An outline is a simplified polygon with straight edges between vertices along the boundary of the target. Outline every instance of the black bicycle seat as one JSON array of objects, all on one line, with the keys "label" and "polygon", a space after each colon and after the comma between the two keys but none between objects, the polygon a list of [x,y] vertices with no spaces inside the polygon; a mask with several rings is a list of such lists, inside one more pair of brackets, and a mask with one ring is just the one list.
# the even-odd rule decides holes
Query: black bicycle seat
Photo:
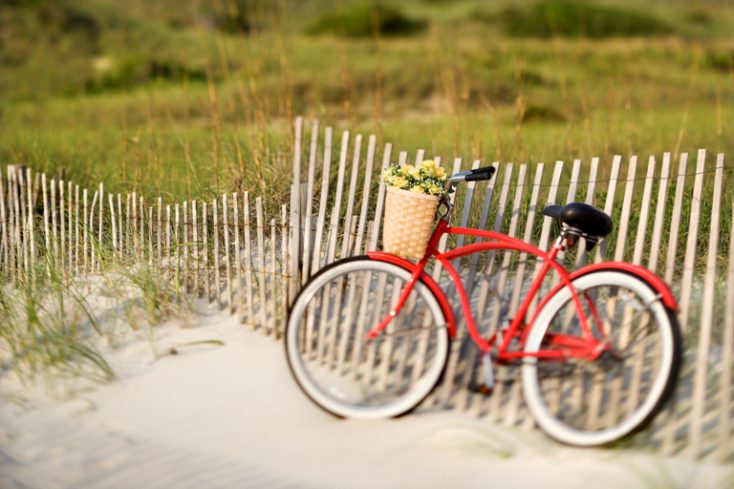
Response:
[{"label": "black bicycle seat", "polygon": [[593,236],[600,238],[606,237],[612,231],[612,220],[607,214],[587,204],[574,202],[564,206],[558,205],[551,205],[545,208],[542,213],[559,221],[579,230],[586,235]]}]

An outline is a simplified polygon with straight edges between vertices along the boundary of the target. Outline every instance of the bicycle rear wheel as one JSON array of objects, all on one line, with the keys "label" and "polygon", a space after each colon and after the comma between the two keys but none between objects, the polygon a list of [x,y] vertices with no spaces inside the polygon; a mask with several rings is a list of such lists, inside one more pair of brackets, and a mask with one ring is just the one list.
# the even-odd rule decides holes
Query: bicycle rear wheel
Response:
[{"label": "bicycle rear wheel", "polygon": [[[674,388],[680,363],[681,347],[680,331],[674,313],[665,307],[656,293],[646,282],[635,276],[615,270],[602,270],[578,277],[573,282],[595,337],[609,341],[609,348],[594,362],[571,358],[556,361],[525,358],[522,372],[525,398],[530,410],[541,429],[558,441],[577,446],[595,446],[608,444],[624,437],[643,427],[652,420]],[[534,352],[551,348],[551,339],[557,334],[581,336],[580,318],[567,286],[560,290],[542,310],[526,341],[525,352]]]},{"label": "bicycle rear wheel", "polygon": [[442,309],[432,291],[421,281],[416,284],[404,306],[385,331],[376,339],[368,340],[366,334],[393,310],[404,285],[412,278],[410,272],[393,264],[359,257],[342,260],[328,266],[311,279],[300,292],[291,310],[285,334],[286,354],[291,371],[298,384],[308,397],[323,409],[339,417],[358,418],[386,418],[402,415],[412,410],[429,395],[443,373],[448,355],[448,334]]}]

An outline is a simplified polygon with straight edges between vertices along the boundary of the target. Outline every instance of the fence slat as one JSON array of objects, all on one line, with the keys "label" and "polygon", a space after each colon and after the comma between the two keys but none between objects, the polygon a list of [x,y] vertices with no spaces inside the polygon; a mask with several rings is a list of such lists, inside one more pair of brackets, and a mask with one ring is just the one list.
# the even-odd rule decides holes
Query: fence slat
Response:
[{"label": "fence slat", "polygon": [[270,328],[275,340],[279,339],[277,315],[276,272],[276,223],[275,219],[270,219],[270,236],[269,259],[270,301],[269,299],[271,314]]},{"label": "fence slat", "polygon": [[[628,229],[631,217],[632,201],[634,190],[637,162],[637,156],[631,156],[629,163],[627,177],[623,198],[622,208],[619,223],[619,228],[616,239],[616,248],[614,254],[614,260],[619,261],[623,261],[627,240]],[[616,378],[610,387],[610,397],[607,401],[605,416],[611,421],[617,418],[621,402],[623,382],[623,378]],[[625,320],[625,326],[620,333],[620,344],[626,344],[629,328]]]},{"label": "fence slat", "polygon": [[682,208],[684,201],[683,197],[685,186],[685,180],[688,156],[687,152],[680,155],[675,192],[671,216],[668,243],[668,250],[665,265],[665,282],[672,283],[675,270],[675,266],[677,258],[678,238],[681,224],[681,218]]},{"label": "fence slat", "polygon": [[312,125],[307,177],[306,188],[306,202],[304,226],[302,268],[303,266],[303,275],[302,280],[304,284],[313,272],[310,268],[311,262],[310,258],[312,252],[313,202],[313,197],[316,161],[318,146],[319,124],[317,120],[314,120]]},{"label": "fence slat", "polygon": [[118,192],[117,197],[118,220],[118,224],[119,254],[119,258],[122,259],[123,255],[123,246],[126,233],[122,225],[123,220],[122,213],[122,196]]},{"label": "fence slat", "polygon": [[232,194],[232,206],[233,214],[232,218],[234,231],[234,258],[235,286],[232,293],[232,298],[241,319],[242,315],[242,309],[244,302],[242,298],[243,294],[242,269],[241,244],[240,239],[240,231],[239,210],[238,195],[236,192]]},{"label": "fence slat", "polygon": [[74,270],[76,275],[79,275],[80,271],[80,259],[79,252],[80,246],[81,236],[80,207],[80,186],[75,184],[75,191],[74,195],[75,201],[74,205],[75,223],[75,237],[74,246],[75,250],[74,257]]},{"label": "fence slat", "polygon": [[[179,288],[181,281],[181,267],[180,263],[181,251],[180,216],[180,205],[176,203],[175,208],[174,233],[173,231],[174,241],[173,247],[174,249],[174,284]],[[221,297],[218,293],[218,299]],[[216,221],[216,213],[215,215],[215,223]]]},{"label": "fence slat", "polygon": [[95,210],[97,206],[99,197],[99,191],[95,191],[92,200],[90,208],[89,221],[90,231],[89,229],[90,252],[90,271],[93,271],[97,270],[97,249],[98,249],[95,232]]},{"label": "fence slat", "polygon": [[[529,205],[526,217],[526,223],[523,239],[526,242],[531,242],[533,228],[537,211],[537,206],[544,168],[544,163],[538,163],[536,167],[535,180],[533,184]],[[509,310],[514,314],[519,307],[521,294],[525,280],[525,273],[527,266],[527,253],[521,253],[517,263],[517,268],[514,277],[514,288],[511,298]],[[518,422],[521,406],[521,399],[520,382],[515,381],[510,388],[509,397],[505,411],[504,421],[506,425],[514,425]],[[557,162],[556,167],[559,178],[562,167],[562,162]],[[553,187],[554,193],[557,192],[557,180],[556,185]]]},{"label": "fence slat", "polygon": [[295,119],[295,126],[293,164],[293,176],[291,196],[291,227],[290,231],[291,235],[291,274],[293,278],[290,294],[291,298],[295,297],[297,285],[300,283],[300,271],[299,262],[301,247],[301,204],[300,193],[301,171],[301,142],[302,138],[303,120],[300,116]]},{"label": "fence slat", "polygon": [[[652,195],[652,188],[656,164],[655,158],[651,156],[648,161],[648,166],[643,191],[638,223],[635,240],[635,244],[632,261],[635,265],[641,265],[643,256],[643,252],[646,241],[646,235],[650,203]],[[644,369],[644,351],[643,349],[644,345],[640,344],[635,349],[635,359],[633,363],[629,381],[630,386],[628,390],[627,401],[627,413],[632,412],[638,404],[640,387],[643,381]],[[622,337],[626,343],[628,340],[630,327],[625,320],[625,324],[622,329]]]},{"label": "fence slat", "polygon": [[234,314],[235,310],[233,302],[232,280],[231,265],[230,236],[228,213],[228,204],[227,195],[226,193],[222,195],[222,220],[223,218],[222,228],[223,232],[225,253],[224,252],[225,265],[227,300],[227,305],[230,311],[230,314]]},{"label": "fence slat", "polygon": [[662,163],[662,167],[659,181],[658,194],[652,238],[647,268],[654,272],[656,272],[663,232],[663,228],[665,215],[667,191],[670,173],[670,153],[664,153]]},{"label": "fence slat", "polygon": [[[139,245],[138,226],[138,217],[137,198],[137,194],[134,190],[131,197],[131,208],[132,210],[131,219],[131,223],[129,229],[131,233],[133,257],[136,257],[140,255]],[[130,199],[128,202],[130,203]],[[129,194],[128,197],[130,198]]]},{"label": "fence slat", "polygon": [[88,271],[88,261],[87,256],[88,252],[89,232],[90,226],[88,208],[88,192],[86,188],[82,191],[83,199],[83,229],[82,268],[85,272]]},{"label": "fence slat", "polygon": [[[161,226],[163,218],[163,199],[158,196],[158,211],[156,216],[158,221],[156,237],[156,243],[158,250],[158,266],[162,273],[163,269],[163,248],[162,243],[163,237],[162,230]],[[112,206],[112,200],[110,200],[110,206]]]},{"label": "fence slat", "polygon": [[[29,272],[29,261],[28,244],[29,236],[28,209],[26,208],[27,196],[27,187],[25,183],[25,179],[22,169],[15,172],[18,180],[19,194],[17,201],[19,201],[19,211],[18,215],[20,220],[19,225],[19,243],[22,247],[22,255],[23,271]],[[22,235],[22,244],[20,240]]]},{"label": "fence slat", "polygon": [[[521,207],[525,192],[525,182],[527,170],[527,164],[523,164],[519,166],[517,183],[515,189],[514,200],[510,211],[511,215],[509,227],[506,234],[511,237],[516,237]],[[500,382],[496,384],[490,400],[489,414],[492,419],[497,419],[504,418],[505,414],[503,407],[503,403],[505,402],[506,392],[504,384]],[[507,251],[502,254],[503,256],[497,281],[496,292],[500,298],[504,292],[507,284],[508,274],[512,258],[512,251]],[[490,327],[496,330],[502,327],[500,323],[499,308],[495,307],[489,321]]]},{"label": "fence slat", "polygon": [[381,170],[379,176],[379,187],[376,205],[374,224],[370,238],[368,249],[369,251],[373,251],[377,249],[377,245],[381,231],[382,222],[384,207],[386,188],[382,180],[382,176],[384,173],[386,168],[390,165],[390,161],[392,149],[392,145],[388,143],[384,145],[383,158]]},{"label": "fence slat", "polygon": [[29,167],[27,170],[27,181],[28,189],[27,193],[28,201],[28,205],[26,213],[28,221],[29,243],[29,256],[31,277],[32,281],[35,273],[34,260],[35,262],[36,252],[34,222],[34,201],[33,196],[34,194],[32,186],[32,172]]},{"label": "fence slat", "polygon": [[97,270],[101,270],[102,266],[103,233],[104,221],[104,183],[100,183],[98,191],[99,192],[98,227],[97,246],[99,250],[98,255],[98,266]]},{"label": "fence slat", "polygon": [[[255,321],[253,295],[252,244],[251,227],[249,199],[249,193],[245,191],[243,199],[243,220],[245,247],[246,266],[245,271],[246,309],[246,320],[254,330],[256,324]],[[290,273],[294,270],[291,266]],[[296,280],[295,278],[291,277],[291,280]]]},{"label": "fence slat", "polygon": [[351,232],[351,223],[353,215],[357,183],[358,178],[361,153],[361,149],[362,135],[358,134],[355,139],[352,162],[352,167],[349,188],[348,192],[345,222],[347,226],[344,231],[340,253],[342,258],[349,256],[349,251],[351,248],[352,233]]},{"label": "fence slat", "polygon": [[265,294],[266,292],[265,259],[264,236],[264,221],[262,198],[257,196],[256,201],[256,225],[257,235],[258,257],[258,266],[259,270],[258,277],[259,303],[258,307],[260,322],[260,327],[268,336],[271,332],[267,320],[267,313],[266,309],[267,305]]},{"label": "fence slat", "polygon": [[701,306],[701,317],[698,335],[697,357],[695,365],[693,401],[689,434],[689,449],[694,458],[698,457],[702,449],[704,407],[707,385],[707,374],[710,355],[711,337],[713,325],[713,317],[719,236],[724,162],[723,155],[719,153],[716,164],[713,196],[712,202],[710,232],[707,257],[703,300]]},{"label": "fence slat", "polygon": [[172,244],[171,237],[171,208],[170,204],[166,204],[166,220],[165,224],[166,232],[166,241],[165,239],[166,247],[166,255],[165,259],[166,263],[166,271],[164,276],[167,276],[171,281],[175,275],[172,272],[171,249],[172,251],[171,244]]},{"label": "fence slat", "polygon": [[[471,181],[462,186],[465,192],[463,204],[461,208],[461,217],[459,222],[461,227],[466,227],[468,226],[471,213],[472,203],[474,195],[474,191],[476,186],[476,181]],[[459,247],[463,246],[466,240],[465,236],[462,235],[457,238],[456,246]],[[478,160],[474,160],[470,168],[473,170],[478,169],[481,162]]]},{"label": "fence slat", "polygon": [[634,190],[637,162],[637,157],[633,155],[630,159],[628,168],[627,179],[623,196],[623,201],[621,213],[619,221],[615,252],[614,253],[614,260],[621,261],[624,259],[624,254],[627,243],[627,236],[631,217],[632,199],[634,195]]},{"label": "fence slat", "polygon": [[[719,411],[718,430],[718,441],[719,447],[716,456],[717,460],[723,461],[731,457],[732,442],[732,409],[733,405],[732,396],[732,369],[734,357],[734,219],[732,219],[732,226],[730,232],[726,293],[725,304],[724,325],[722,335],[721,376],[720,385],[720,397],[718,405]],[[734,205],[733,203],[730,215],[734,216]]]},{"label": "fence slat", "polygon": [[6,191],[1,173],[0,175],[0,224],[2,233],[1,237],[2,241],[1,244],[3,252],[3,271],[6,278],[10,276],[10,260],[8,232],[8,228],[9,222],[6,213]]},{"label": "fence slat", "polygon": [[418,165],[424,161],[425,155],[425,150],[423,149],[418,149],[416,153],[415,163],[413,164]]},{"label": "fence slat", "polygon": [[189,249],[190,245],[189,230],[189,203],[185,199],[182,204],[182,210],[183,224],[182,231],[183,239],[182,237],[183,268],[185,275],[183,278],[184,290],[188,292],[191,290],[190,270],[191,270],[189,259]]},{"label": "fence slat", "polygon": [[[476,364],[477,350],[472,348],[465,360],[465,366],[462,377],[458,383],[463,387],[456,396],[456,408],[461,411],[466,410],[469,406],[471,394],[469,388]],[[494,177],[487,181],[487,186],[484,195],[483,202],[478,225],[478,229],[485,229],[489,218],[489,212],[494,190],[495,184],[498,174],[498,163],[494,162],[492,165],[495,169],[495,173]],[[472,297],[474,293],[476,284],[480,255],[475,253],[470,259],[468,277],[466,283],[468,296]],[[488,283],[486,279],[481,280],[476,311],[478,321],[477,325],[481,328],[481,323],[480,319],[485,309],[487,296],[489,292]]]},{"label": "fence slat", "polygon": [[154,250],[153,246],[154,212],[153,207],[149,205],[148,210],[148,263],[151,268],[153,267]]},{"label": "fence slat", "polygon": [[44,233],[45,253],[50,254],[51,244],[49,225],[49,203],[47,183],[45,174],[41,175],[42,192],[43,200],[42,198],[43,210],[43,217]]},{"label": "fence slat", "polygon": [[642,199],[637,230],[635,238],[635,245],[633,254],[632,263],[640,265],[642,262],[648,220],[654,175],[656,164],[655,158],[651,156],[648,162],[648,167],[643,190]]},{"label": "fence slat", "polygon": [[[117,238],[117,222],[115,213],[115,209],[113,196],[111,193],[107,193],[110,212],[111,229],[112,237],[112,252],[114,257],[117,257],[117,245],[118,247]],[[63,238],[62,241],[63,244]]]},{"label": "fence slat", "polygon": [[311,268],[311,272],[314,273],[320,269],[322,265],[322,254],[326,256],[326,244],[324,240],[324,227],[326,219],[326,208],[328,200],[329,190],[331,163],[332,139],[332,128],[328,126],[325,130],[324,154],[323,159],[322,180],[316,230]]},{"label": "fence slat", "polygon": [[368,147],[364,182],[362,194],[362,203],[357,230],[357,235],[352,254],[358,255],[364,252],[363,247],[364,235],[367,217],[373,171],[376,141],[376,136],[370,135],[368,142]]},{"label": "fence slat", "polygon": [[[681,225],[681,218],[688,154],[684,153],[680,155],[674,200],[669,230],[668,245],[668,250],[665,265],[665,278],[666,282],[671,283],[674,275],[677,256],[679,230]],[[667,454],[672,454],[674,449],[674,441],[675,431],[674,427],[678,401],[677,397],[677,393],[674,393],[663,414],[665,425],[661,446],[662,453]]]},{"label": "fence slat", "polygon": [[[192,200],[191,204],[192,222],[193,255],[194,265],[194,278],[193,283],[194,293],[196,297],[201,297],[203,293],[201,287],[201,282],[200,278],[201,270],[201,246],[199,232],[199,225],[198,220],[199,216],[198,203],[196,200]],[[160,235],[160,223],[157,228]],[[158,245],[160,248],[160,239]],[[160,256],[160,249],[159,251],[159,258]]]},{"label": "fence slat", "polygon": [[[616,189],[620,168],[621,160],[621,156],[615,155],[613,158],[609,181],[608,180],[607,191],[604,207],[604,212],[608,215],[613,217],[613,211],[615,199]],[[601,244],[602,245],[597,247],[595,262],[601,262],[608,246],[608,241],[604,240]]]},{"label": "fence slat", "polygon": [[[459,352],[461,348],[464,336],[466,336],[466,325],[465,321],[460,321],[457,325],[457,341],[453,341],[450,346],[450,354],[445,376],[445,383],[442,394],[441,405],[448,406],[456,386],[456,378],[459,367],[460,356]],[[465,192],[463,202],[461,209],[462,214],[459,223],[460,228],[468,225],[476,181],[470,181],[465,186]],[[465,241],[465,236],[458,236],[456,244],[456,247],[462,247]],[[454,300],[457,294],[453,290],[448,293],[449,300]],[[474,160],[471,169],[479,168],[480,160]],[[455,161],[455,168],[460,168],[462,159],[458,158]]]},{"label": "fence slat", "polygon": [[694,264],[696,256],[696,245],[698,236],[704,175],[706,154],[705,150],[699,150],[697,160],[696,173],[694,183],[693,196],[691,200],[690,216],[685,256],[681,282],[680,303],[680,312],[679,316],[681,328],[684,333],[688,330],[689,322],[692,289],[694,272]]},{"label": "fence slat", "polygon": [[214,198],[211,203],[212,213],[213,241],[213,251],[214,271],[213,275],[214,281],[214,291],[216,295],[216,302],[220,310],[223,306],[222,301],[221,278],[221,271],[219,239],[220,227],[218,209],[218,199]]},{"label": "fence slat", "polygon": [[[489,218],[490,204],[491,206],[496,181],[498,177],[498,163],[494,162],[491,166],[496,170],[492,178],[487,181],[486,189],[484,194],[483,201],[478,224],[478,229],[485,229]],[[467,282],[467,292],[470,297],[473,292],[480,259],[479,254],[474,254],[470,260],[469,272]]]},{"label": "fence slat", "polygon": [[349,132],[345,130],[342,134],[340,154],[335,199],[330,221],[329,230],[329,237],[326,264],[331,263],[334,259],[336,251],[339,227],[341,208],[343,196],[345,177],[347,155],[349,138]]},{"label": "fence slat", "polygon": [[15,273],[16,282],[20,280],[20,276],[23,269],[22,266],[28,262],[24,262],[24,245],[21,239],[21,230],[25,222],[22,211],[23,192],[22,177],[19,179],[19,172],[13,169],[12,176],[13,198],[14,202],[15,232],[16,256],[16,275]]},{"label": "fence slat", "polygon": [[281,212],[281,281],[282,285],[281,290],[281,304],[279,317],[282,319],[276,336],[279,337],[284,333],[287,320],[288,302],[287,292],[289,287],[289,279],[287,265],[288,235],[287,231],[288,227],[288,210],[286,205],[282,205]]}]

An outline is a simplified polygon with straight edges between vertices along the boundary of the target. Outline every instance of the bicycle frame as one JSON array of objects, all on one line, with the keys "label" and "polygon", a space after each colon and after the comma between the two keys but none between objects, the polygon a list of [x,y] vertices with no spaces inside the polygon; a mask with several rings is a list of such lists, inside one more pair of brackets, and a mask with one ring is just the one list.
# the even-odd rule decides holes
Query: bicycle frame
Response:
[{"label": "bicycle frame", "polygon": [[[597,332],[602,335],[601,320],[591,299],[587,297],[592,318],[586,317],[580,295],[571,284],[576,277],[602,268],[613,269],[638,275],[652,285],[659,293],[659,298],[672,310],[678,309],[675,299],[666,285],[650,271],[628,263],[612,262],[588,266],[572,273],[556,261],[558,254],[566,249],[565,242],[567,236],[563,232],[555,241],[550,251],[546,252],[521,240],[497,232],[461,227],[452,227],[444,215],[439,221],[430,239],[424,257],[416,264],[391,254],[382,252],[371,252],[367,254],[371,259],[390,262],[411,271],[411,279],[404,287],[395,307],[378,325],[368,332],[368,339],[376,338],[400,311],[418,280],[423,280],[437,297],[447,319],[449,333],[454,338],[456,330],[453,310],[443,290],[424,271],[432,256],[445,268],[456,288],[471,339],[484,352],[489,352],[497,342],[497,360],[502,362],[527,357],[536,357],[547,360],[562,360],[570,358],[596,359],[604,350],[607,344],[604,338],[597,339],[592,332],[590,318],[598,323]],[[482,338],[475,321],[468,295],[459,274],[451,264],[452,260],[473,254],[493,250],[509,250],[531,254],[542,260],[542,266],[534,278],[529,290],[507,328],[501,334],[495,333],[488,339]],[[524,353],[522,348],[532,325],[545,304],[563,287],[569,287],[572,299],[579,315],[581,330],[581,336],[553,334],[550,339],[551,346],[556,348]],[[442,237],[447,234],[469,236],[486,240],[462,246],[442,253],[437,248]],[[550,271],[556,271],[560,282],[541,299],[530,320],[526,324],[525,319],[532,303],[537,299],[544,279]],[[511,342],[519,336],[520,340],[518,349],[510,349]]]}]

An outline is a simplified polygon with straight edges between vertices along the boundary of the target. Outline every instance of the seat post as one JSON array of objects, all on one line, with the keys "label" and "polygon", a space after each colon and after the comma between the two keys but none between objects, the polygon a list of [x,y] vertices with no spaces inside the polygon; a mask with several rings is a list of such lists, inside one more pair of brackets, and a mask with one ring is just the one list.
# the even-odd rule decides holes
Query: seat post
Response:
[{"label": "seat post", "polygon": [[556,260],[559,253],[566,250],[565,241],[568,233],[566,228],[564,227],[559,235],[555,240],[549,252],[549,256],[551,260]]}]

